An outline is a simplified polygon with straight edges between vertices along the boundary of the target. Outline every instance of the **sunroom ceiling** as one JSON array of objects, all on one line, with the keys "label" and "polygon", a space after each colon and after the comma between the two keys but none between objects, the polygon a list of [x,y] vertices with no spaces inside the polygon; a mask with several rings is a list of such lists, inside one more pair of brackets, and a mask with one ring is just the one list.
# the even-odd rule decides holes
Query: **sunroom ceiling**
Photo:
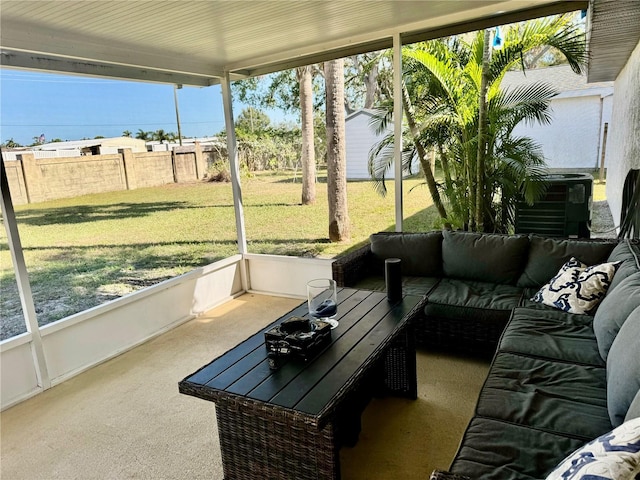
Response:
[{"label": "sunroom ceiling", "polygon": [[233,78],[270,72],[391,46],[393,34],[400,34],[405,43],[556,13],[585,8],[587,1],[529,0],[421,0],[417,1],[367,0],[212,0],[208,1],[122,0],[49,0],[43,1],[1,0],[0,5],[0,44],[2,52],[1,65],[11,67],[194,85],[218,84],[225,71],[229,71]]}]

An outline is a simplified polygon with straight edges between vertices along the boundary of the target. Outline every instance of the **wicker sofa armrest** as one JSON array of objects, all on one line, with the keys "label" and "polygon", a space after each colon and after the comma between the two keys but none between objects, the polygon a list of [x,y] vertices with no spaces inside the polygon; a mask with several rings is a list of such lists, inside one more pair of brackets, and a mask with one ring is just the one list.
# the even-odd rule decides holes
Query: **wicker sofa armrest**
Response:
[{"label": "wicker sofa armrest", "polygon": [[429,480],[472,480],[468,477],[459,475],[451,473],[446,471],[434,470],[431,475]]},{"label": "wicker sofa armrest", "polygon": [[362,247],[345,255],[336,258],[332,264],[332,271],[333,279],[336,280],[338,286],[343,287],[353,286],[361,279],[368,275],[375,259],[371,250],[371,245],[367,244]]}]

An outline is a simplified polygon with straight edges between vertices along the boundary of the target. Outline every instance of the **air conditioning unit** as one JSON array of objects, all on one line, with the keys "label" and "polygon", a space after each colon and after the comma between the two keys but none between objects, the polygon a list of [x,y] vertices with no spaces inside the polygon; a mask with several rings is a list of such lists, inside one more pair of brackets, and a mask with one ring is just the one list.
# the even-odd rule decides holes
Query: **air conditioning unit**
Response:
[{"label": "air conditioning unit", "polygon": [[581,173],[566,173],[564,174],[550,174],[546,176],[549,187],[544,197],[532,205],[528,205],[523,201],[518,202],[516,206],[516,214],[515,233],[534,233],[542,235],[555,237],[590,238],[593,179],[592,175]]}]

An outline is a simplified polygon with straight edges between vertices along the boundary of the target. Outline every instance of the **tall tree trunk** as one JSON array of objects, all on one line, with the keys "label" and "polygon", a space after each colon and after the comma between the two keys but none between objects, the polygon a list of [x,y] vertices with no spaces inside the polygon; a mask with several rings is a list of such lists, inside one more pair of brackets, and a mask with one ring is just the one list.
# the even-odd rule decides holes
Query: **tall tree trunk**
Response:
[{"label": "tall tree trunk", "polygon": [[327,145],[327,180],[329,215],[329,237],[332,243],[350,239],[350,230],[347,201],[346,162],[344,94],[344,59],[333,60],[325,63],[324,67],[326,90],[326,123]]},{"label": "tall tree trunk", "polygon": [[301,163],[302,175],[302,205],[309,205],[314,204],[316,200],[316,186],[315,182],[316,170],[314,139],[313,104],[312,81],[312,66],[306,66],[297,68],[297,73],[300,90],[301,123],[302,141]]},{"label": "tall tree trunk", "polygon": [[378,89],[377,76],[378,78],[379,69],[378,64],[374,64],[369,72],[365,75],[364,79],[364,83],[366,90],[366,94],[365,99],[364,108],[369,109],[373,108],[377,97]]},{"label": "tall tree trunk", "polygon": [[[437,210],[442,219],[447,219],[447,214],[443,204],[436,184],[435,179],[427,153],[419,140],[419,131],[413,116],[413,112],[408,92],[403,86],[402,96],[405,116],[414,140],[420,163],[424,172],[427,185],[429,189],[432,199]],[[451,229],[451,224],[447,222],[444,227]]]},{"label": "tall tree trunk", "polygon": [[475,226],[477,231],[483,231],[484,227],[485,197],[485,165],[487,142],[486,136],[487,130],[487,92],[490,73],[490,30],[486,29],[484,33],[484,42],[481,81],[479,97],[478,138],[478,146],[477,153],[476,168],[475,217]]}]

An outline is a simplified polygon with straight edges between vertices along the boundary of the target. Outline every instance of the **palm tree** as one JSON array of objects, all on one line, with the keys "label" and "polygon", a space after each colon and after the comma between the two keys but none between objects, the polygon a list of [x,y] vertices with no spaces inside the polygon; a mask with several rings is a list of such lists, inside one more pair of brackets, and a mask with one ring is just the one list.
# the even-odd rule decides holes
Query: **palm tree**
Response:
[{"label": "palm tree", "polygon": [[[525,52],[542,45],[553,46],[564,55],[574,71],[580,73],[586,59],[584,34],[565,17],[552,17],[512,26],[506,30],[503,48],[489,57],[486,45],[490,37],[483,31],[478,32],[468,41],[458,38],[450,38],[412,45],[403,49],[405,70],[404,75],[403,100],[409,133],[404,162],[414,157],[418,158],[435,205],[445,226],[484,231],[508,231],[514,221],[515,201],[522,196],[530,204],[545,191],[543,178],[546,168],[541,150],[530,138],[513,136],[514,127],[522,121],[550,123],[549,101],[556,93],[551,85],[538,84],[502,91],[500,84],[507,70],[517,67],[523,68],[521,61]],[[379,175],[389,163],[390,140],[386,138],[376,151],[372,152],[370,169]],[[427,156],[431,149],[438,153],[443,179],[437,183]]]},{"label": "palm tree", "polygon": [[152,132],[146,131],[139,129],[137,133],[136,134],[136,138],[141,140],[150,141],[152,138]]},{"label": "palm tree", "polygon": [[161,142],[166,141],[170,142],[175,140],[177,136],[174,132],[166,132],[162,129],[159,129],[152,133],[152,138],[153,140]]},{"label": "palm tree", "polygon": [[346,162],[345,128],[344,85],[344,59],[338,59],[324,63],[324,69],[326,88],[327,169],[327,184],[329,208],[329,237],[332,242],[337,242],[350,239],[350,230],[347,201]]}]

